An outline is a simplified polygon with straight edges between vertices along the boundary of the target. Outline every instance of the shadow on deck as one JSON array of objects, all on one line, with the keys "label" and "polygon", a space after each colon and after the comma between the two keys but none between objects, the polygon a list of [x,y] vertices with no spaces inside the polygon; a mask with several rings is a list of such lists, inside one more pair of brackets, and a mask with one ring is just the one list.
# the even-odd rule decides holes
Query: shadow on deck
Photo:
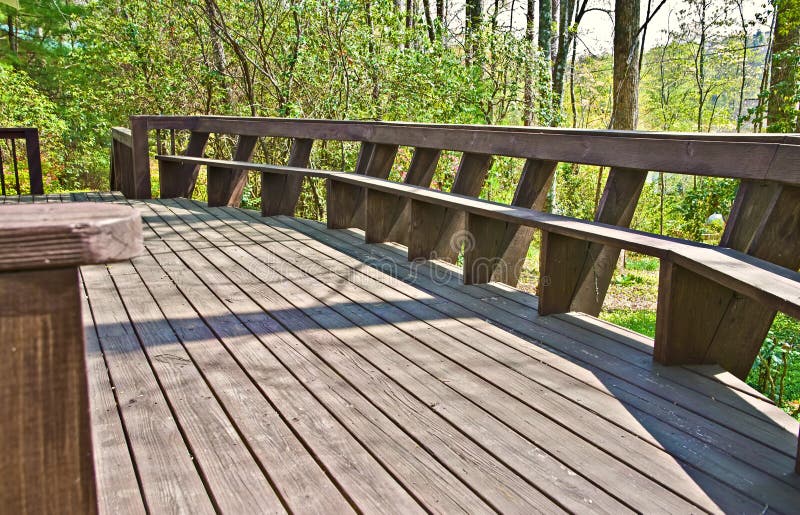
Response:
[{"label": "shadow on deck", "polygon": [[101,511],[113,513],[178,510],[193,512],[422,512],[736,512],[794,512],[800,504],[800,477],[793,473],[799,424],[743,383],[717,367],[664,367],[652,362],[652,341],[585,315],[538,316],[535,297],[501,285],[464,286],[457,271],[436,263],[409,264],[403,247],[392,244],[366,245],[358,230],[332,231],[315,222],[287,217],[261,218],[253,211],[212,207],[186,200],[129,201],[110,194],[86,194],[57,200],[117,201],[138,207],[145,223],[146,254],[129,262],[83,268],[96,470]]}]

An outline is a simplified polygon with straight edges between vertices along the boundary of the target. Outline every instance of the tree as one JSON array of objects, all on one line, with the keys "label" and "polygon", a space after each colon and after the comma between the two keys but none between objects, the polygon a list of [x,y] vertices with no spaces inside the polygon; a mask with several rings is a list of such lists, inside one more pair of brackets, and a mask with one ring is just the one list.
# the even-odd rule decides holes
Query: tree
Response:
[{"label": "tree", "polygon": [[800,129],[800,118],[798,118],[798,59],[800,55],[800,0],[774,0],[773,4],[775,11],[775,24],[772,47],[772,62],[770,68],[770,83],[767,114],[767,131],[772,132],[791,132]]}]

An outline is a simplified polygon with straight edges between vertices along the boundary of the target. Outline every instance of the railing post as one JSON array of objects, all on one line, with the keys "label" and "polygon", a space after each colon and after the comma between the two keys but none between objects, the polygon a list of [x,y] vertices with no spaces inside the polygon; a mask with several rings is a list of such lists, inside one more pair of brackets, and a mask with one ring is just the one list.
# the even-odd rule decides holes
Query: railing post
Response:
[{"label": "railing post", "polygon": [[131,116],[132,159],[129,177],[119,182],[123,193],[127,198],[138,199],[147,199],[151,198],[150,158],[149,151],[148,128],[148,121],[146,116]]},{"label": "railing post", "polygon": [[[302,190],[303,176],[283,174],[262,173],[262,216],[273,216],[280,215],[293,216]],[[292,143],[288,165],[294,167],[307,168],[309,164],[314,141],[313,139],[295,139]]]},{"label": "railing post", "polygon": [[[363,142],[361,148],[356,168],[355,173],[383,179],[387,179],[390,174],[399,146],[390,144],[380,144]],[[350,226],[363,229],[366,227],[365,214],[365,199],[366,191],[362,188],[359,193],[357,202],[354,204],[351,219]]]},{"label": "railing post", "polygon": [[448,214],[448,209],[441,206],[411,199],[411,218],[408,248],[408,260],[412,261],[420,259],[437,259],[436,246],[441,236],[442,226]]},{"label": "railing post", "polygon": [[497,271],[501,271],[508,265],[503,261],[501,246],[509,225],[516,225],[470,213],[467,217],[467,239],[465,243],[463,269],[463,284],[483,284],[491,281],[493,274]]},{"label": "railing post", "polygon": [[34,128],[25,128],[26,152],[26,156],[29,170],[31,194],[44,194],[40,150],[40,146],[38,129]]},{"label": "railing post", "polygon": [[[142,252],[141,218],[134,209],[122,205],[59,204],[3,206],[0,229],[4,236],[0,243],[0,291],[13,293],[15,302],[0,302],[0,346],[3,352],[0,368],[0,466],[3,484],[0,493],[2,511],[10,513],[96,513],[97,507],[91,436],[90,413],[78,266],[127,259]],[[13,242],[38,232],[48,236],[21,247]]]},{"label": "railing post", "polygon": [[[160,198],[191,198],[195,186],[199,168],[199,164],[162,161],[159,161]],[[205,132],[192,131],[187,147],[182,155],[194,157],[202,157],[210,134]]]},{"label": "railing post", "polygon": [[342,229],[352,227],[352,213],[360,199],[362,192],[362,188],[346,183],[327,178],[327,227],[330,229]]}]

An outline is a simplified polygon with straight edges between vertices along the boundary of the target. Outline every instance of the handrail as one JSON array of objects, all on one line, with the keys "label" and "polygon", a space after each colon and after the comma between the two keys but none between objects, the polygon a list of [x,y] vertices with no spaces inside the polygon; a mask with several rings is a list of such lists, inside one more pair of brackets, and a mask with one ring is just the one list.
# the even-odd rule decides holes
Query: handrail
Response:
[{"label": "handrail", "polygon": [[[0,139],[10,141],[12,166],[14,173],[14,184],[17,195],[22,194],[20,184],[16,140],[20,139],[25,140],[26,157],[28,165],[30,188],[30,194],[44,194],[38,128],[28,128],[18,127],[16,128],[0,128]],[[0,148],[0,195],[7,195],[2,151]]]}]

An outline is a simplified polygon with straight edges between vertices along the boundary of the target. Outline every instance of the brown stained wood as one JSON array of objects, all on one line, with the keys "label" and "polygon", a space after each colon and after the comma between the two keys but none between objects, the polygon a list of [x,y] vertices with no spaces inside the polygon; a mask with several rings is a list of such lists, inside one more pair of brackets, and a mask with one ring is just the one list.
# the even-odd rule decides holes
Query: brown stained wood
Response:
[{"label": "brown stained wood", "polygon": [[[543,211],[558,163],[553,161],[545,161],[534,159],[527,158],[511,205]],[[492,276],[492,281],[504,283],[513,286],[517,284],[534,235],[534,229],[509,223],[497,253],[502,259],[504,266],[496,268]]]},{"label": "brown stained wood", "polygon": [[388,241],[389,233],[393,224],[393,216],[403,199],[393,195],[376,191],[368,191],[366,195],[366,217],[365,240],[368,243],[380,243]]},{"label": "brown stained wood", "polygon": [[[355,173],[386,180],[389,176],[398,150],[398,145],[370,144],[362,143],[361,150]],[[359,196],[358,202],[353,211],[351,226],[363,229],[366,227],[365,210],[366,190],[362,190]]]},{"label": "brown stained wood", "polygon": [[548,315],[569,312],[582,263],[575,259],[575,255],[581,255],[586,252],[587,242],[545,230],[542,233],[540,252],[540,279],[537,291],[539,298],[538,311],[540,315]]},{"label": "brown stained wood", "polygon": [[3,205],[0,209],[0,272],[10,271],[64,267],[95,263],[102,263],[127,259],[142,252],[141,220],[137,211],[126,206],[82,204],[53,204]]},{"label": "brown stained wood", "polygon": [[[726,310],[730,290],[690,271],[668,260],[662,260],[659,277],[659,296],[657,306],[656,331],[654,353],[654,360],[666,365],[687,364],[706,364],[706,348],[699,344],[712,338],[715,328],[706,323],[707,318],[716,319]],[[705,309],[688,311],[682,307],[691,304],[697,295],[702,295]]]},{"label": "brown stained wood", "polygon": [[[310,247],[332,257],[343,252],[349,256],[340,260],[379,279],[384,278],[384,274],[359,266],[357,261],[392,260],[397,268],[387,269],[405,281],[404,274],[408,272],[411,284],[448,298],[454,305],[432,301],[424,294],[414,295],[415,289],[391,278],[386,280],[395,288],[403,287],[405,293],[430,305],[425,308],[444,312],[451,316],[461,318],[468,324],[507,343],[514,341],[494,325],[475,323],[477,313],[529,339],[514,347],[561,370],[569,375],[612,390],[616,396],[634,400],[649,395],[663,396],[663,402],[650,396],[642,406],[649,408],[662,404],[665,413],[675,413],[675,405],[685,405],[695,412],[770,446],[777,444],[785,455],[794,457],[796,442],[792,434],[798,431],[798,423],[776,407],[730,390],[715,380],[711,381],[681,367],[664,367],[652,362],[652,340],[638,335],[636,339],[647,345],[631,343],[633,333],[585,315],[573,314],[562,317],[538,317],[530,310],[538,307],[537,298],[522,292],[497,285],[486,285],[479,288],[462,287],[455,276],[445,283],[437,276],[436,265],[414,266],[404,262],[405,255],[402,249],[391,246],[365,246],[358,236],[347,231],[331,233],[320,229],[320,225],[310,221],[281,218],[280,223],[300,231],[303,246]],[[545,341],[565,355],[584,363],[565,368],[534,349],[539,341]],[[627,397],[615,386],[620,378],[643,389]],[[740,380],[731,378],[738,383],[737,389],[748,388]],[[709,434],[704,430],[691,430],[692,434]],[[606,378],[599,384],[597,378]]]},{"label": "brown stained wood", "polygon": [[363,189],[353,185],[330,179],[327,182],[327,220],[328,228],[333,229],[340,229],[352,227],[354,209],[359,205],[360,198],[363,193]]},{"label": "brown stained wood", "polygon": [[[467,320],[473,320],[476,316],[481,319],[488,316],[489,306],[497,302],[497,299],[491,299],[487,304],[483,304],[488,307],[482,309],[478,308],[474,315],[472,314],[465,315]],[[666,443],[663,437],[670,432],[663,433],[659,430],[654,432],[655,427],[648,423],[647,425],[646,434],[650,434],[651,433],[657,435],[658,440]],[[321,243],[315,246],[327,253],[332,257],[335,251],[330,252],[328,246],[330,243],[328,238],[324,238],[320,241],[326,241],[327,245]],[[476,347],[482,350],[488,348],[484,342],[480,343],[476,342],[474,337],[465,339],[466,343],[475,342]],[[439,310],[446,305],[441,300],[432,300],[431,309]],[[685,448],[686,442],[681,442],[679,439],[674,442],[675,447],[671,447],[673,443],[670,444],[671,453],[677,449]],[[353,277],[350,272],[344,272],[346,276],[358,284],[361,285],[365,284],[361,278]],[[463,296],[463,293],[448,293],[442,292],[440,293],[449,299],[454,299],[460,296]],[[416,279],[411,283],[419,287],[423,287],[424,282],[423,281],[423,277],[415,275]],[[608,386],[613,387],[621,378],[626,376],[626,374],[622,374],[615,379],[608,379]],[[440,282],[436,282],[437,285],[431,289],[426,286],[424,286],[431,293],[439,291],[442,286]],[[511,359],[509,366],[519,370],[520,362],[516,359]],[[533,341],[534,346],[527,344],[523,344],[518,348],[522,349],[531,350],[536,347],[536,341]],[[541,380],[541,371],[537,369],[533,371],[531,377],[538,380]],[[439,316],[423,315],[426,320],[434,321],[439,320]],[[675,405],[671,403],[667,403],[665,409],[670,412],[676,410]],[[314,239],[303,239],[302,242],[307,245],[314,245]],[[649,401],[642,404],[646,409],[650,409],[648,407],[653,405],[654,400],[650,399]],[[336,235],[331,236],[335,239],[344,238],[347,233],[336,233]],[[622,427],[638,427],[638,424],[634,423],[633,426],[629,423],[620,422]],[[555,387],[560,391],[573,391],[570,387],[563,386],[561,387]],[[657,381],[661,381],[661,379],[657,379],[660,374],[656,373],[651,377],[650,382]],[[327,266],[330,261],[326,258],[322,259],[317,259],[317,262],[323,263]],[[390,279],[386,282],[396,288],[399,283]],[[314,234],[314,238],[318,238],[319,231],[308,231],[309,235]],[[504,336],[498,336],[500,341],[508,341],[509,339],[508,335]],[[584,375],[590,378],[595,377],[596,371],[593,374],[587,371]],[[399,305],[405,309],[409,305],[408,302],[403,301]],[[706,463],[709,458],[703,458],[697,462],[698,464]],[[367,272],[371,269],[364,267],[358,267],[362,271]],[[735,507],[735,503],[731,504],[727,503],[728,509]],[[454,356],[462,353],[456,353],[450,352],[446,355]],[[484,399],[489,398],[485,396],[481,398],[481,404],[485,405]],[[421,331],[417,331],[416,334],[424,335],[428,333]],[[712,467],[713,474],[718,474],[716,467]],[[281,237],[281,242],[285,242],[287,234]],[[604,412],[608,412],[607,408],[598,410],[596,411]],[[279,221],[294,222],[288,219],[282,219]],[[632,397],[626,397],[629,399],[634,399],[639,398],[635,395]],[[303,256],[307,255],[306,251],[300,250]],[[465,288],[461,291],[467,292],[473,290]],[[519,328],[519,324],[514,326],[514,332]],[[452,328],[448,328],[448,333],[453,334]],[[711,402],[705,401],[706,404],[718,404],[715,402]],[[376,276],[380,276],[384,274],[376,271]],[[370,291],[378,291],[373,287],[369,287]],[[699,484],[703,484],[703,481],[698,478],[697,480]],[[555,363],[550,362],[550,365],[558,367]],[[793,427],[792,431],[796,431],[796,423]],[[751,490],[751,492],[760,491],[757,487],[755,490]],[[784,472],[778,472],[779,475],[784,474],[786,469],[784,469]],[[357,250],[354,247],[350,247],[351,251]],[[786,460],[784,456],[783,461],[785,467]],[[365,305],[376,305],[372,302]],[[594,354],[595,351],[589,351],[589,354]],[[743,415],[740,411],[738,418]],[[580,398],[583,399],[583,394],[580,394]],[[705,450],[699,452],[703,453],[708,452]],[[575,370],[573,370],[571,374],[575,374]],[[773,490],[773,494],[779,490]],[[292,223],[292,226],[296,226],[297,224]],[[499,329],[494,331],[500,333]],[[354,241],[358,246],[358,241]],[[348,266],[354,266],[352,263]],[[340,288],[339,291],[345,291]],[[413,288],[408,288],[409,290],[413,290]],[[547,341],[550,341],[551,335]],[[732,416],[736,418],[737,414]],[[393,294],[392,298],[396,298]],[[486,326],[490,328],[494,326]],[[693,395],[697,395],[696,391]],[[749,431],[749,429],[745,429],[745,431]],[[627,494],[623,497],[627,498]],[[692,456],[689,454],[685,456]],[[424,294],[422,298],[425,298]],[[625,413],[624,409],[622,413]],[[749,444],[744,445],[749,446]]]},{"label": "brown stained wood", "polygon": [[[262,173],[262,216],[269,216],[282,215],[293,216],[302,190],[303,177],[284,174],[272,174]],[[307,167],[309,163],[314,140],[303,138],[293,139],[288,165],[292,167]]]},{"label": "brown stained wood", "polygon": [[[198,164],[187,162],[182,163],[176,162],[159,161],[160,198],[167,198],[182,197],[191,198],[195,185],[199,168]],[[202,157],[209,137],[209,132],[192,131],[187,147],[183,154],[192,157]]]},{"label": "brown stained wood", "polygon": [[439,240],[441,228],[446,218],[448,209],[445,207],[416,200],[410,200],[411,217],[410,221],[408,251],[407,257],[409,261],[437,259],[436,246]]},{"label": "brown stained wood", "polygon": [[[242,194],[247,181],[248,175],[246,170],[222,169],[215,167],[208,167],[208,205],[213,206],[229,206],[238,207],[241,203]],[[256,136],[241,135],[238,139],[237,145],[233,157],[233,161],[246,162],[251,160],[258,140]]]},{"label": "brown stained wood", "polygon": [[[577,311],[597,316],[600,312],[620,254],[620,248],[591,244],[583,256],[578,255],[573,258],[584,261],[578,284],[570,307],[570,311]],[[596,222],[624,227],[628,227],[632,221],[647,174],[647,170],[636,170],[611,168],[595,217]]]},{"label": "brown stained wood", "polygon": [[131,126],[131,148],[132,158],[130,168],[125,170],[130,175],[121,179],[115,178],[125,196],[129,198],[146,199],[151,198],[151,186],[150,163],[148,131],[148,118],[139,116],[132,116],[130,120]]},{"label": "brown stained wood", "polygon": [[[478,196],[483,186],[487,174],[493,161],[493,156],[484,154],[464,153],[461,159],[451,191],[453,193],[474,197]],[[447,215],[441,227],[440,238],[436,245],[435,249],[438,259],[454,263],[461,250],[460,246],[464,237],[463,233],[465,224],[465,214],[459,210],[450,210]]]},{"label": "brown stained wood", "polygon": [[[794,139],[787,145],[788,136],[690,134],[623,131],[590,131],[586,130],[444,125],[260,118],[202,117],[180,117],[146,117],[152,128],[176,128],[223,133],[286,137],[301,137],[325,140],[364,141],[373,143],[440,149],[643,170],[656,170],[673,173],[761,180],[766,179],[798,185],[800,179],[790,166],[800,159],[800,147]],[[772,162],[777,152],[778,165]]]},{"label": "brown stained wood", "polygon": [[504,269],[507,265],[503,260],[501,247],[508,223],[469,213],[467,217],[467,230],[468,238],[465,243],[463,271],[463,284],[480,284],[489,282],[495,273],[506,274]]},{"label": "brown stained wood", "polygon": [[92,451],[89,405],[77,269],[73,266],[48,270],[9,272],[0,273],[0,288],[7,301],[0,303],[0,343],[4,356],[0,363],[0,375],[3,379],[0,394],[0,472],[3,480],[0,496],[3,511],[10,513],[96,513],[97,507]]},{"label": "brown stained wood", "polygon": [[[441,150],[419,147],[414,149],[409,169],[404,178],[404,183],[424,187],[429,187],[441,156]],[[402,198],[392,217],[392,225],[386,241],[395,241],[407,245],[409,240],[410,216],[410,200]]]}]

